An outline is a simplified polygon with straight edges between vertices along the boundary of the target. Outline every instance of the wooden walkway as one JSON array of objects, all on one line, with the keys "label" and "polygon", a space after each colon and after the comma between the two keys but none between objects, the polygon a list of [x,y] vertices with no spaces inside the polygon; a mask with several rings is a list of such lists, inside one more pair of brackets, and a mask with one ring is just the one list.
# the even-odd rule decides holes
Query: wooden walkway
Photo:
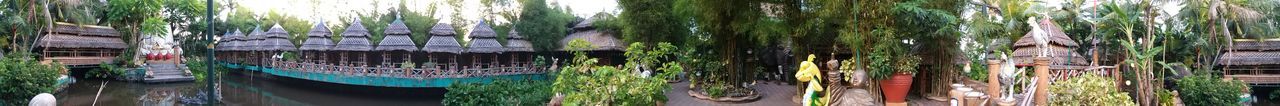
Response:
[{"label": "wooden walkway", "polygon": [[240,69],[260,72],[277,76],[289,77],[308,80],[341,84],[371,86],[390,87],[407,87],[411,88],[430,87],[445,87],[457,83],[488,83],[498,79],[506,79],[511,80],[528,79],[539,80],[546,79],[545,70],[539,70],[539,68],[525,67],[505,67],[473,68],[453,69],[428,67],[418,68],[365,67],[328,65],[328,64],[303,63],[283,62],[277,61],[265,66],[260,66],[243,64],[225,63],[219,63],[223,66],[235,69]]}]

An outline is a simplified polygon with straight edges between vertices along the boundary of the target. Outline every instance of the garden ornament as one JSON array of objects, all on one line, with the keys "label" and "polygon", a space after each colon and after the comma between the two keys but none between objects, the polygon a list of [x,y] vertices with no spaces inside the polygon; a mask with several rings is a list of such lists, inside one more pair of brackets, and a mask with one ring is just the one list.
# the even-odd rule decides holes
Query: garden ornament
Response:
[{"label": "garden ornament", "polygon": [[37,95],[30,100],[28,105],[31,106],[56,106],[56,97],[51,94],[47,93],[41,93]]},{"label": "garden ornament", "polygon": [[1031,27],[1031,32],[1029,32],[1032,36],[1035,42],[1036,42],[1036,46],[1040,51],[1038,57],[1045,57],[1049,54],[1050,48],[1048,47],[1048,43],[1049,43],[1047,34],[1043,29],[1040,24],[1035,17],[1028,17],[1027,22]]},{"label": "garden ornament", "polygon": [[[1004,91],[1009,93],[1005,95],[1012,95],[1015,87],[1013,86],[1016,80],[1022,73],[1022,71],[1018,71],[1021,69],[1017,69],[1014,63],[1015,63],[1013,59],[1008,57],[1008,55],[1001,55],[1001,58],[1005,59],[1005,61],[1003,65],[1001,65],[1000,72],[1000,78],[999,78],[1001,85],[1007,87],[1008,90]],[[1012,99],[1012,96],[1004,96],[1005,98],[1003,99]]]},{"label": "garden ornament", "polygon": [[815,56],[810,54],[807,59],[807,60],[800,63],[800,68],[797,72],[795,76],[799,81],[804,82],[808,82],[808,85],[803,96],[802,106],[825,106],[825,104],[821,103],[821,99],[817,93],[823,90],[822,86],[818,83],[821,79],[821,74],[818,67],[813,63]]}]

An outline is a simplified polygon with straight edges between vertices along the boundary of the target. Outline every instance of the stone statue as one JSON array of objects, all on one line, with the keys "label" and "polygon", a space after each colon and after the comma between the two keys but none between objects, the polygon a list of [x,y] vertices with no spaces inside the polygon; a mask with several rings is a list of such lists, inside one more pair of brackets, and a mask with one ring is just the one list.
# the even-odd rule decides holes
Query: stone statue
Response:
[{"label": "stone statue", "polygon": [[56,100],[55,96],[52,95],[48,93],[41,93],[32,98],[30,102],[29,101],[29,106],[56,106],[56,104],[57,100]]},{"label": "stone statue", "polygon": [[815,56],[812,54],[808,56],[807,61],[800,62],[800,68],[795,75],[798,81],[804,82],[808,82],[808,85],[802,98],[802,106],[825,106],[825,104],[821,102],[819,96],[818,92],[823,91],[823,89],[819,82],[821,79],[821,73],[818,67],[813,62]]}]

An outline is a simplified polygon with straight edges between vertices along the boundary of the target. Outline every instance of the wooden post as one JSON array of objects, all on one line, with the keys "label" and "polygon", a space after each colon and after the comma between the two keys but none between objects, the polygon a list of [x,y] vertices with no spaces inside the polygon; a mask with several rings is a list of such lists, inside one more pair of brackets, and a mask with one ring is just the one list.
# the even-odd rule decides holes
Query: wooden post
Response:
[{"label": "wooden post", "polygon": [[1037,57],[1034,59],[1035,69],[1035,74],[1037,79],[1035,90],[1034,98],[1036,106],[1042,106],[1047,105],[1047,89],[1049,85],[1049,61],[1050,61],[1048,57]]},{"label": "wooden post", "polygon": [[991,99],[988,99],[989,103],[997,103],[1001,97],[1000,88],[1001,88],[998,78],[999,80],[999,74],[1001,65],[1003,62],[1002,60],[994,59],[992,60],[987,60],[988,68],[988,74],[987,89],[986,87],[987,93]]}]

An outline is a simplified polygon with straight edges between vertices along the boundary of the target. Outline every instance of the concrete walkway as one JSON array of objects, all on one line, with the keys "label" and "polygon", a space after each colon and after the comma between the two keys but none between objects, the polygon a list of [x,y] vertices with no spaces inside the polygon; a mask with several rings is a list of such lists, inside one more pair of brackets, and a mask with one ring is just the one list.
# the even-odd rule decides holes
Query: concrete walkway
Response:
[{"label": "concrete walkway", "polygon": [[693,98],[687,93],[689,84],[688,82],[681,82],[679,83],[671,83],[672,87],[664,94],[669,98],[665,106],[796,106],[801,105],[790,100],[792,96],[796,95],[796,90],[793,85],[778,84],[770,83],[766,84],[762,83],[755,86],[755,89],[761,93],[761,97],[758,101],[743,103],[729,103],[715,102]]}]

